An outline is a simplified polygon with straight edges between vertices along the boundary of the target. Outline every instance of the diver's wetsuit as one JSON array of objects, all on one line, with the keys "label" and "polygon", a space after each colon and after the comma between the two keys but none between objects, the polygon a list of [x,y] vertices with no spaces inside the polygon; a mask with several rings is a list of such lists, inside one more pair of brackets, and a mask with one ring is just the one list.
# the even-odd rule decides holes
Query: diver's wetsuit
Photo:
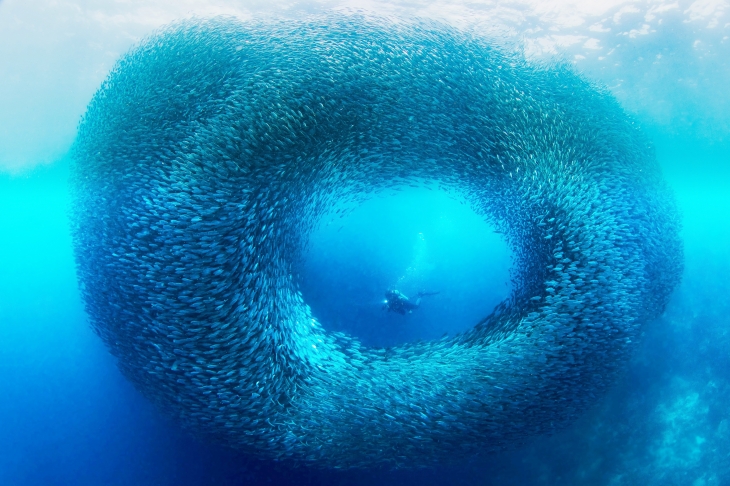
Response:
[{"label": "diver's wetsuit", "polygon": [[406,296],[397,290],[388,290],[385,295],[386,299],[383,308],[403,315],[412,313],[413,310],[418,308],[420,305],[421,297],[429,295],[435,295],[440,292],[418,292],[415,303],[411,302]]}]

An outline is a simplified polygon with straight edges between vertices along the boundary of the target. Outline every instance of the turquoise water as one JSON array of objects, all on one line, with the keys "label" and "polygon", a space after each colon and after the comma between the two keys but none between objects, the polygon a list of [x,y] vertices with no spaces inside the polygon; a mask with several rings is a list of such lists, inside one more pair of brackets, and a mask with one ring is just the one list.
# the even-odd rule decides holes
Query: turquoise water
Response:
[{"label": "turquoise water", "polygon": [[[730,367],[730,283],[730,145],[713,106],[688,103],[684,118],[666,121],[641,110],[640,96],[625,103],[636,110],[656,148],[657,156],[682,212],[685,267],[683,279],[663,317],[646,327],[640,347],[617,384],[571,427],[552,436],[538,438],[512,451],[469,459],[460,464],[415,471],[374,471],[351,473],[298,469],[262,461],[193,439],[153,408],[118,372],[113,359],[89,327],[77,287],[68,222],[68,161],[62,157],[51,163],[0,177],[0,372],[3,377],[0,404],[0,482],[4,484],[444,484],[730,484],[730,383],[727,371]],[[391,345],[461,331],[505,296],[509,287],[509,253],[499,235],[457,199],[439,190],[407,189],[396,193],[385,192],[342,218],[334,216],[313,234],[301,274],[302,292],[327,329],[350,332],[371,345]],[[413,314],[405,317],[384,313],[380,299],[385,289],[396,285],[410,296],[421,289],[441,291]],[[720,127],[714,131],[693,129],[700,120]]]}]

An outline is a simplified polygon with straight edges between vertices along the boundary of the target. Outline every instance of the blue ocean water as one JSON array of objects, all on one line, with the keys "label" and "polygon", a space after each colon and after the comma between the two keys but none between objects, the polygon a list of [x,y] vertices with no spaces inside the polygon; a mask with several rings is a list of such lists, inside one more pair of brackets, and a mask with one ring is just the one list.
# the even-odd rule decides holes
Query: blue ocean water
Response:
[{"label": "blue ocean water", "polygon": [[[730,146],[723,136],[682,135],[678,127],[647,123],[645,128],[656,147],[657,156],[682,211],[686,272],[664,316],[646,328],[639,350],[612,391],[569,428],[550,437],[539,437],[511,451],[466,460],[461,464],[419,470],[340,472],[303,469],[259,460],[197,441],[159,413],[121,376],[107,350],[89,328],[77,288],[68,223],[68,161],[64,159],[17,174],[0,176],[0,475],[0,485],[69,484],[73,485],[317,484],[730,484],[730,378],[730,298],[730,222]],[[301,274],[302,292],[326,328],[352,333],[369,345],[391,345],[460,331],[489,311],[509,290],[509,252],[499,236],[454,195],[435,190],[405,188],[376,196],[343,218],[333,215],[313,234]],[[395,286],[410,296],[423,289],[441,292],[423,300],[421,308],[405,317],[382,310],[384,290]]]},{"label": "blue ocean water", "polygon": [[[406,187],[396,191],[386,191],[374,197],[343,217],[335,209],[311,235],[301,275],[301,292],[316,316],[329,330],[346,332],[358,337],[366,346],[388,347],[418,340],[438,339],[445,333],[463,332],[489,314],[494,307],[510,295],[510,251],[501,235],[481,218],[458,195],[435,189]],[[439,292],[423,298],[421,308],[406,316],[384,310],[387,289],[397,289],[415,302],[418,292]]]}]

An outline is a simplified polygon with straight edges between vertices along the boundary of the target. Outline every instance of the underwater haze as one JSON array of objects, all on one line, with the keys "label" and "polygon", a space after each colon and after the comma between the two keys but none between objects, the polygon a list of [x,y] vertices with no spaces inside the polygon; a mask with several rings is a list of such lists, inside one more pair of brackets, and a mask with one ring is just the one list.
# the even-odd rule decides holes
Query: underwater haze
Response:
[{"label": "underwater haze", "polygon": [[[564,1],[484,2],[287,2],[205,1],[56,2],[0,0],[0,439],[0,485],[124,485],[353,484],[584,485],[730,485],[730,239],[730,3],[714,0],[573,3]],[[607,89],[647,138],[680,210],[684,270],[663,314],[642,327],[638,344],[610,387],[566,427],[511,443],[507,450],[477,454],[417,469],[384,467],[347,471],[276,461],[231,449],[190,433],[151,402],[118,368],[118,362],[93,329],[80,285],[72,229],[73,144],[85,109],[119,58],[156,30],[177,19],[226,15],[245,21],[253,19],[286,20],[336,11],[350,16],[355,8],[369,15],[407,19],[432,19],[497,44],[506,52],[518,52],[532,62],[549,66],[564,62],[586,79]],[[469,331],[515,290],[515,256],[503,231],[485,218],[466,195],[450,186],[435,184],[405,184],[380,188],[366,199],[333,201],[308,234],[292,278],[315,318],[327,333],[346,333],[372,349],[430,342]],[[423,292],[419,307],[403,314],[388,311],[386,290],[398,289],[413,301]]]}]

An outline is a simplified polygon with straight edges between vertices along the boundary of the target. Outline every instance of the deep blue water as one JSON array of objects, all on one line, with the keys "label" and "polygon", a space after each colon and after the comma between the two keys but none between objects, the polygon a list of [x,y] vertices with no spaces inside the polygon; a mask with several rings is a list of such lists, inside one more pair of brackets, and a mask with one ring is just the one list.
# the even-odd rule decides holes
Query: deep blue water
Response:
[{"label": "deep blue water", "polygon": [[[343,218],[334,211],[310,237],[309,248],[301,274],[301,292],[317,317],[330,330],[343,331],[356,336],[366,345],[384,347],[417,340],[437,339],[444,334],[464,331],[490,313],[497,304],[508,297],[510,288],[510,251],[502,238],[456,195],[433,189],[406,187],[398,191],[386,191],[369,200]],[[406,316],[383,310],[385,290],[398,289],[414,302],[419,291],[439,293],[433,296],[424,296],[421,308]]]}]

